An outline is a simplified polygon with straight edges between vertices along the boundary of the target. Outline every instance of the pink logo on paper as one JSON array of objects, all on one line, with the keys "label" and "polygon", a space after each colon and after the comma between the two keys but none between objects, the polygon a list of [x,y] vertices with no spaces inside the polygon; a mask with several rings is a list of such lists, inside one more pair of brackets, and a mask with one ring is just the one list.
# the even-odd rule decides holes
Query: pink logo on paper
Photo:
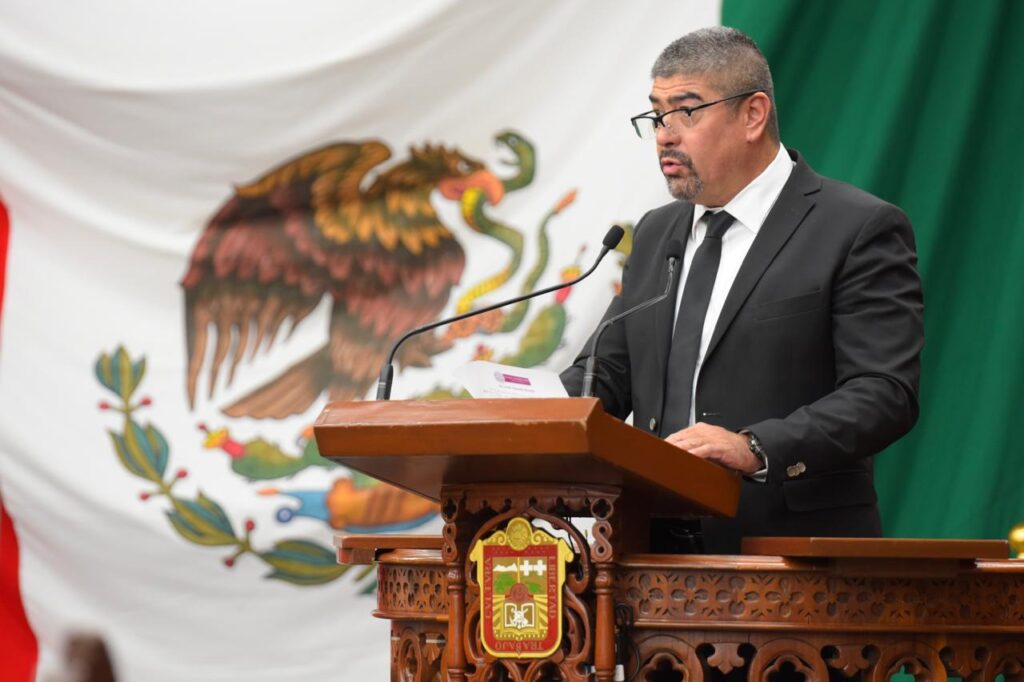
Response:
[{"label": "pink logo on paper", "polygon": [[499,382],[529,386],[532,384],[527,377],[524,377],[508,374],[501,372],[495,372],[495,377]]}]

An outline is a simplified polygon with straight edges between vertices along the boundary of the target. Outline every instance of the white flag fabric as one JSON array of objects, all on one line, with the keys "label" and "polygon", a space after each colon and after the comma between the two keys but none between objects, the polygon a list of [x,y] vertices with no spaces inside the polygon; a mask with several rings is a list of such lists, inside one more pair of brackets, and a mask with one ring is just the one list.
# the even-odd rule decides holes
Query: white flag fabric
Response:
[{"label": "white flag fabric", "polygon": [[[650,65],[667,42],[693,29],[719,22],[717,3],[500,1],[139,3],[105,0],[58,4],[7,0],[0,29],[0,198],[9,210],[10,236],[0,346],[0,492],[21,546],[21,597],[39,644],[39,680],[59,669],[65,636],[74,631],[97,632],[111,649],[119,679],[145,681],[388,679],[389,624],[372,618],[374,574],[334,562],[333,532],[439,531],[434,506],[320,459],[309,427],[327,400],[367,398],[387,347],[405,328],[570,278],[591,263],[610,224],[631,222],[669,199],[651,145],[636,138],[627,119],[646,110]],[[393,397],[458,397],[452,370],[474,359],[558,369],[572,360],[612,296],[629,239],[592,279],[570,290],[429,334],[402,352]]]}]

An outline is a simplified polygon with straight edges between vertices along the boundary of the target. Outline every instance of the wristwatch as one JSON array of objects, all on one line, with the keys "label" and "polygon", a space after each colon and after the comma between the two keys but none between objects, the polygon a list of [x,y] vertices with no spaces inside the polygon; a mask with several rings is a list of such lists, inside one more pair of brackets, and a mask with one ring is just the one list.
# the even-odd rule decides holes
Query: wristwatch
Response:
[{"label": "wristwatch", "polygon": [[759,440],[755,434],[749,431],[741,431],[740,433],[746,436],[748,441],[748,446],[751,452],[757,457],[761,464],[761,469],[767,468],[767,460],[766,455]]}]

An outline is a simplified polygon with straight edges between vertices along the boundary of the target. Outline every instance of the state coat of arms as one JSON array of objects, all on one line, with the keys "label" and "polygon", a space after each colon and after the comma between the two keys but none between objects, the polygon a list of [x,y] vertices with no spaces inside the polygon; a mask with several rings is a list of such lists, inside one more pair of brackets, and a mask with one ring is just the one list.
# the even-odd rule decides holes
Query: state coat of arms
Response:
[{"label": "state coat of arms", "polygon": [[486,651],[497,658],[545,658],[557,650],[562,640],[562,588],[565,581],[565,565],[575,557],[566,542],[532,526],[526,518],[513,518],[504,531],[498,531],[475,545],[470,554],[471,561],[475,562],[481,602],[481,640]]}]

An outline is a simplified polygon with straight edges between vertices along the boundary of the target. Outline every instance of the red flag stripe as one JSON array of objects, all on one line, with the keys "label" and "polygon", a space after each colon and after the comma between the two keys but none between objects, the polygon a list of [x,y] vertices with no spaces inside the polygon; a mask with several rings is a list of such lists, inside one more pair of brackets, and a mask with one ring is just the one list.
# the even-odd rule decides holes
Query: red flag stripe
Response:
[{"label": "red flag stripe", "polygon": [[[14,682],[28,681],[34,679],[38,650],[37,640],[28,622],[21,599],[19,573],[19,550],[14,525],[0,499],[0,631],[3,635],[0,639],[0,659],[3,663],[2,678]],[[0,331],[2,331],[2,319],[6,274],[6,266],[10,232],[8,214],[4,204],[0,201]]]}]

